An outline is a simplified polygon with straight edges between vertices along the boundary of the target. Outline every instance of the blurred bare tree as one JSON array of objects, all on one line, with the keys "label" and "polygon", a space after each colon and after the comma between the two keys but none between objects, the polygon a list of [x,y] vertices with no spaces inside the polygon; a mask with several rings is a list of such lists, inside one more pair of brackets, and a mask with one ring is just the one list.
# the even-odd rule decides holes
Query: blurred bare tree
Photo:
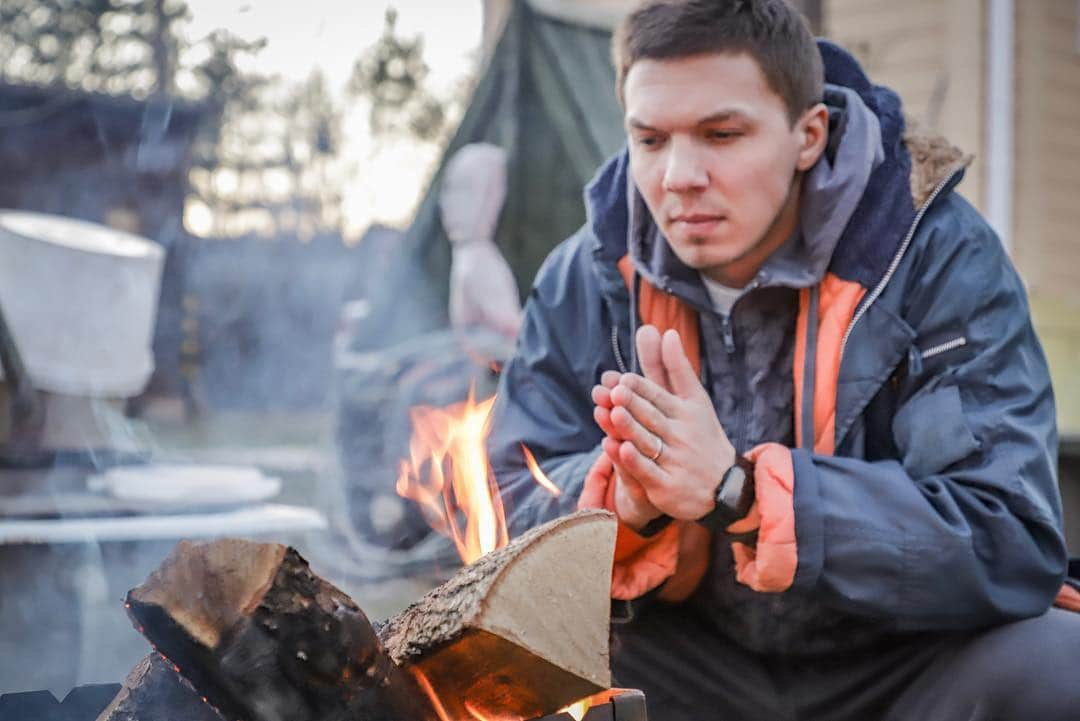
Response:
[{"label": "blurred bare tree", "polygon": [[0,0],[0,81],[57,88],[58,97],[70,89],[145,98],[155,95],[174,97],[202,104],[207,112],[196,144],[191,175],[192,200],[210,212],[213,235],[290,234],[304,238],[323,232],[341,233],[341,179],[332,171],[340,143],[340,111],[321,75],[292,87],[252,70],[266,39],[251,40],[221,29],[196,42],[187,42],[183,30],[191,15],[186,0]]},{"label": "blurred bare tree", "polygon": [[283,147],[285,166],[290,176],[292,190],[287,204],[278,211],[279,226],[290,227],[301,237],[311,237],[321,232],[331,231],[340,232],[343,223],[341,183],[335,173],[342,139],[341,112],[329,89],[322,73],[317,70],[311,73],[306,81],[293,88],[282,103],[282,114],[285,119],[287,129],[283,136]]},{"label": "blurred bare tree", "polygon": [[323,233],[340,234],[342,229],[342,177],[338,171],[341,140],[341,111],[322,75],[315,71],[306,81],[287,87],[280,80],[238,69],[261,50],[262,42],[252,43],[222,32],[211,36],[212,53],[196,70],[207,86],[208,101],[219,105],[218,127],[197,150],[192,180],[197,200],[209,209],[214,220],[213,235],[220,237],[254,234],[295,237],[304,240]]},{"label": "blurred bare tree", "polygon": [[176,93],[182,43],[179,28],[190,16],[185,0],[5,0],[0,5],[0,75],[6,81],[70,87],[114,94],[124,93],[142,97],[152,93]]},{"label": "blurred bare tree", "polygon": [[446,103],[435,96],[425,84],[430,69],[423,58],[423,42],[421,37],[404,38],[397,31],[397,11],[391,7],[386,10],[382,37],[355,62],[349,85],[350,94],[356,98],[365,98],[370,102],[369,123],[374,135],[406,132],[422,140],[435,140],[444,131],[447,118]]}]

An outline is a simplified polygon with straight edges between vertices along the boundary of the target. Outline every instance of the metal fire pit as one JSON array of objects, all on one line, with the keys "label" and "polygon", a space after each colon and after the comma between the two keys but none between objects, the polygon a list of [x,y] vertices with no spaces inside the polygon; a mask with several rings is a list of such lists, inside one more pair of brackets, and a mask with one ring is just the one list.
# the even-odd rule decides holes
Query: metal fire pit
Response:
[{"label": "metal fire pit", "polygon": [[[616,690],[608,701],[589,708],[583,717],[582,721],[647,721],[647,715],[645,697],[642,691],[629,689]],[[566,713],[559,713],[538,718],[533,721],[574,721],[573,717]]]},{"label": "metal fire pit", "polygon": [[[120,684],[100,684],[76,687],[60,703],[50,691],[38,691],[0,695],[0,721],[94,721],[122,688]],[[609,701],[592,707],[585,714],[582,721],[647,721],[645,698],[640,690],[619,690]],[[532,721],[573,721],[572,717],[565,712],[542,717]]]}]

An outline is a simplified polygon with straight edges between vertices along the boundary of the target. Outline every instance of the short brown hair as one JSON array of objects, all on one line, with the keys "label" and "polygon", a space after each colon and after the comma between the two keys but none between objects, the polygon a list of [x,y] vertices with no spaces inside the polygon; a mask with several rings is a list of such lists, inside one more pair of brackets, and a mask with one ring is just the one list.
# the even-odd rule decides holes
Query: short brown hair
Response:
[{"label": "short brown hair", "polygon": [[625,79],[633,63],[643,59],[664,60],[711,53],[726,54],[746,52],[758,63],[770,88],[783,99],[792,123],[806,110],[823,99],[823,71],[821,57],[807,23],[801,14],[785,0],[648,0],[625,18],[615,32],[613,46],[617,93],[622,103]]}]

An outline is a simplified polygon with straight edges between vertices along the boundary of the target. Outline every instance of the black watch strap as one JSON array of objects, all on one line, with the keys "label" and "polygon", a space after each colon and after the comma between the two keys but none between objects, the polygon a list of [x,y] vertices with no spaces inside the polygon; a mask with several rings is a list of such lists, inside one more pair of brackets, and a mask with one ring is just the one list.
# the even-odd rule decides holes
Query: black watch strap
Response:
[{"label": "black watch strap", "polygon": [[731,524],[743,518],[748,514],[755,499],[754,480],[754,464],[742,456],[737,456],[734,463],[723,475],[714,496],[715,508],[696,522],[715,533],[724,533]]},{"label": "black watch strap", "polygon": [[673,521],[672,517],[666,514],[662,514],[648,522],[640,529],[636,531],[639,535],[646,538],[654,536],[664,530]]}]

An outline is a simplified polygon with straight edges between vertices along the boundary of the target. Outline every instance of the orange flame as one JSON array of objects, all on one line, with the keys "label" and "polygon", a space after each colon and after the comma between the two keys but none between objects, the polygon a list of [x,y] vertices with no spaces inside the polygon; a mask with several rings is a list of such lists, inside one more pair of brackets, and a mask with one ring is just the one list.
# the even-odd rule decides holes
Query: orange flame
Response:
[{"label": "orange flame", "polygon": [[[442,409],[422,405],[409,410],[413,428],[408,460],[401,461],[396,486],[397,494],[416,502],[432,528],[452,539],[465,563],[470,563],[486,553],[508,544],[508,532],[498,488],[486,454],[485,443],[490,430],[489,422],[495,396],[477,403],[471,388],[467,400]],[[528,467],[539,484],[557,497],[562,492],[543,473],[531,452],[522,445]]]},{"label": "orange flame", "polygon": [[559,498],[561,491],[543,472],[530,450],[524,444],[520,444],[525,457],[527,466],[535,480],[544,488],[554,496]]},{"label": "orange flame", "polygon": [[[569,715],[576,721],[581,721],[586,711],[593,705],[592,700],[587,698],[574,703],[556,712],[556,715],[564,713]],[[463,705],[467,713],[476,721],[521,721],[517,716],[512,718],[503,716],[494,717],[483,714],[466,700]],[[440,721],[444,721],[442,717],[440,715]],[[440,713],[437,709],[436,713]]]},{"label": "orange flame", "polygon": [[590,708],[591,704],[588,699],[584,699],[568,706],[560,711],[560,713],[567,713],[576,721],[581,721],[586,711]]},{"label": "orange flame", "polygon": [[427,677],[416,667],[411,667],[410,669],[421,688],[430,701],[434,710],[440,721],[452,721]]},{"label": "orange flame", "polygon": [[[396,487],[398,494],[417,502],[432,528],[452,538],[464,562],[470,563],[485,553],[506,544],[508,540],[504,514],[484,446],[489,431],[488,420],[495,397],[477,403],[471,390],[467,401],[443,409],[421,406],[410,410],[414,432],[410,444],[410,461],[402,461]],[[465,519],[464,529],[459,521],[459,510]]]},{"label": "orange flame", "polygon": [[[398,494],[417,503],[432,528],[452,539],[465,563],[470,563],[486,553],[508,544],[508,532],[498,488],[486,452],[485,443],[490,430],[490,413],[495,401],[495,396],[477,403],[471,388],[467,400],[443,409],[421,406],[410,409],[413,431],[409,449],[409,460],[401,460],[396,487]],[[542,471],[533,454],[522,444],[526,464],[538,484],[557,497],[562,492]],[[413,672],[424,694],[429,698],[440,721],[451,721],[430,682],[420,670],[413,667]],[[579,721],[590,706],[590,699],[584,699],[562,710]],[[465,710],[477,721],[510,721],[485,716],[466,701]],[[463,529],[458,516],[465,518]]]}]

